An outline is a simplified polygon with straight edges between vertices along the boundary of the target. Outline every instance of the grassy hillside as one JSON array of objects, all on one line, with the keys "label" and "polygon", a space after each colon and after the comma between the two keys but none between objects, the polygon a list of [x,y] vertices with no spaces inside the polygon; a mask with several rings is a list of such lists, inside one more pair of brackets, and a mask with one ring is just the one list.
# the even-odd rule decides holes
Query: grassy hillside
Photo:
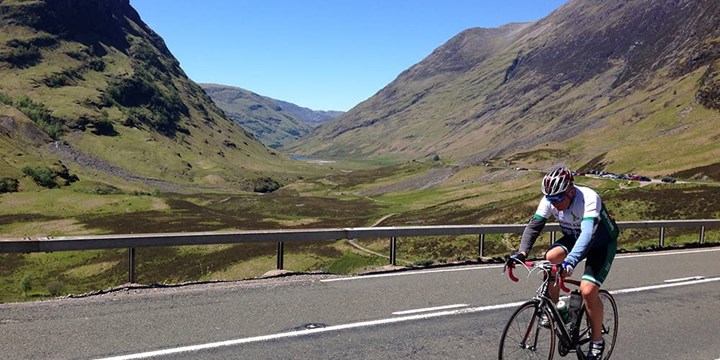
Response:
[{"label": "grassy hillside", "polygon": [[719,106],[720,31],[716,25],[720,10],[713,1],[605,1],[573,0],[545,18],[531,24],[515,24],[495,29],[470,29],[459,34],[370,98],[333,122],[322,126],[290,147],[293,152],[331,158],[391,156],[402,159],[429,159],[435,156],[464,165],[515,160],[520,164],[539,168],[549,166],[552,160],[533,157],[520,160],[522,154],[546,152],[556,161],[578,168],[594,160],[614,172],[644,172],[654,175],[675,172],[691,173],[695,169],[717,164],[718,148],[715,144],[718,136]]},{"label": "grassy hillside", "polygon": [[302,121],[308,124],[312,127],[315,127],[323,123],[333,120],[343,114],[343,111],[327,110],[315,110],[299,106],[282,100],[272,99],[273,102],[283,109],[294,114]]},{"label": "grassy hillside", "polygon": [[291,141],[306,135],[312,128],[311,124],[306,123],[294,114],[282,108],[271,99],[240,88],[213,84],[200,84],[218,106],[224,111],[226,115],[256,137],[259,141],[272,148],[278,148]]},{"label": "grassy hillside", "polygon": [[314,127],[337,118],[343,112],[335,111],[320,111],[308,109],[294,104],[260,95],[244,89],[225,85],[211,84],[200,84],[220,109],[224,111],[227,116],[241,126],[268,147],[278,149],[308,134]]},{"label": "grassy hillside", "polygon": [[[187,187],[229,188],[252,191],[257,179],[293,176],[304,172],[303,164],[295,162],[265,147],[251,135],[225,116],[199,86],[188,79],[159,36],[149,29],[126,1],[15,1],[0,2],[0,74],[3,80],[1,84],[0,133],[6,134],[0,146],[5,176],[21,178],[23,166],[48,166],[59,160],[81,179],[107,182],[115,186],[127,186],[131,189],[170,191],[174,183]],[[152,185],[155,180],[160,184],[170,183],[169,187]]]}]

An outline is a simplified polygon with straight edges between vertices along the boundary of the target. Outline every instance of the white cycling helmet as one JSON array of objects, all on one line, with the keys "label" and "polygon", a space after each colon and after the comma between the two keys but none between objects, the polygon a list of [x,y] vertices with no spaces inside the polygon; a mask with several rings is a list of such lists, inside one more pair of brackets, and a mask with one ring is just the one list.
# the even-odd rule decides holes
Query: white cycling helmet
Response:
[{"label": "white cycling helmet", "polygon": [[546,174],[543,179],[541,185],[541,190],[544,195],[549,196],[560,194],[564,192],[573,185],[573,176],[571,171],[567,168],[563,167],[559,167]]}]

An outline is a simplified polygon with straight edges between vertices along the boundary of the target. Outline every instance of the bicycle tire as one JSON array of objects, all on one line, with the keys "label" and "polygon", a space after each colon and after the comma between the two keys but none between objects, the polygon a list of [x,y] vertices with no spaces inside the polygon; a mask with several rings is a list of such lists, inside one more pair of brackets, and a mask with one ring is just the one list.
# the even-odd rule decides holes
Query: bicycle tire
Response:
[{"label": "bicycle tire", "polygon": [[[549,310],[541,307],[541,303],[536,300],[532,300],[523,304],[516,309],[505,326],[500,340],[499,355],[499,360],[528,359],[546,359],[551,360],[555,353],[555,344],[556,340],[555,329],[555,324]],[[544,327],[540,325],[541,310],[550,319],[548,327]],[[526,346],[527,343],[531,343],[535,346]],[[522,341],[527,337],[529,341]]]},{"label": "bicycle tire", "polygon": [[[603,305],[603,336],[605,343],[605,347],[603,360],[609,359],[613,351],[617,337],[618,327],[618,315],[616,302],[610,293],[605,290],[599,290],[599,296]],[[582,350],[583,354],[587,353],[589,346],[591,329],[589,319],[586,312],[584,303],[577,322],[579,326],[579,343]]]}]

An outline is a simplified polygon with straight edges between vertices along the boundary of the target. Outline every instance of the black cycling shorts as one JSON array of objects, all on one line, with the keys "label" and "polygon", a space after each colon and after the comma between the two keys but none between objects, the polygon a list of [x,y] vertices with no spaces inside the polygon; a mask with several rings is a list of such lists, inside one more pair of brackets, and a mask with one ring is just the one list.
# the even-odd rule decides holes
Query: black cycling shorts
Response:
[{"label": "black cycling shorts", "polygon": [[[599,288],[605,280],[609,272],[617,250],[617,240],[611,240],[600,246],[595,247],[591,244],[586,253],[580,260],[584,258],[586,262],[582,280],[595,283]],[[567,255],[576,243],[576,237],[566,235],[551,245],[550,249],[559,246],[563,248]]]}]

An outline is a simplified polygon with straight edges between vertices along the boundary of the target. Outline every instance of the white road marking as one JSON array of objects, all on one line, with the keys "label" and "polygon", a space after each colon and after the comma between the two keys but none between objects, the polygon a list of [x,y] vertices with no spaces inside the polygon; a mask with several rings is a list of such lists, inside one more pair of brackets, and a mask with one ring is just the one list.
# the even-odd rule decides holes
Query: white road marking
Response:
[{"label": "white road marking", "polygon": [[692,277],[687,277],[683,278],[673,279],[664,280],[665,283],[670,283],[683,282],[695,280],[701,280],[706,278],[703,276],[694,276]]},{"label": "white road marking", "polygon": [[358,280],[376,278],[400,276],[415,275],[419,275],[433,273],[451,272],[484,269],[501,268],[505,265],[499,264],[501,265],[480,265],[458,268],[453,268],[429,270],[401,271],[389,273],[365,275],[349,277],[325,279],[319,280],[322,282],[332,282],[343,281]]},{"label": "white road marking", "polygon": [[700,280],[681,282],[671,283],[667,284],[646,286],[642,287],[625,289],[617,290],[610,291],[611,294],[619,294],[632,293],[652,290],[668,288],[672,287],[692,285],[712,282],[716,281],[720,281],[720,276],[715,278],[704,278]]},{"label": "white road marking", "polygon": [[717,248],[701,249],[690,250],[674,251],[668,251],[647,253],[631,254],[617,255],[615,259],[622,258],[626,258],[649,257],[660,256],[681,255],[694,253],[709,252],[713,252],[720,251],[720,248],[716,247]]},{"label": "white road marking", "polygon": [[447,311],[383,319],[338,325],[274,334],[197,345],[126,355],[101,359],[98,360],[120,360],[141,359],[175,354],[187,352],[191,352],[208,349],[264,341],[286,338],[297,337],[326,332],[365,327],[425,319],[469,313],[515,307],[525,302],[519,302]]},{"label": "white road marking", "polygon": [[[287,338],[298,337],[315,334],[349,329],[375,326],[387,324],[426,319],[463,314],[517,307],[526,301],[511,303],[443,311],[368,321],[345,324],[288,332],[209,343],[126,355],[104,358],[98,360],[120,360],[143,359],[181,353],[194,352],[202,350],[243,344]],[[624,294],[672,287],[706,283],[720,281],[720,277],[692,281],[625,289],[609,291],[613,294]]]},{"label": "white road marking", "polygon": [[395,315],[404,315],[425,312],[429,312],[434,311],[451,309],[470,306],[466,304],[453,304],[455,305],[450,305],[427,308],[409,310],[393,312],[392,314]]}]

